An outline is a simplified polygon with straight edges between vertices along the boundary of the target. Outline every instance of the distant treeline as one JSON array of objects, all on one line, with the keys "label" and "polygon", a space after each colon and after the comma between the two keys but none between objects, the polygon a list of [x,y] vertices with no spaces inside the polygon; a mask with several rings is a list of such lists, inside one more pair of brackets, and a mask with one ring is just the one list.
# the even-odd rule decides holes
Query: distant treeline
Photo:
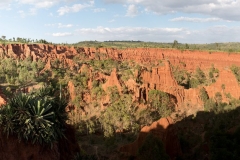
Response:
[{"label": "distant treeline", "polygon": [[43,39],[37,39],[25,38],[15,37],[8,39],[6,39],[6,36],[2,36],[0,39],[0,42],[3,43],[39,43],[48,44],[52,44],[52,42],[48,42],[47,40]]},{"label": "distant treeline", "polygon": [[144,42],[139,40],[138,41],[130,40],[110,40],[108,41],[103,41],[106,42],[128,42],[126,43],[133,42]]}]

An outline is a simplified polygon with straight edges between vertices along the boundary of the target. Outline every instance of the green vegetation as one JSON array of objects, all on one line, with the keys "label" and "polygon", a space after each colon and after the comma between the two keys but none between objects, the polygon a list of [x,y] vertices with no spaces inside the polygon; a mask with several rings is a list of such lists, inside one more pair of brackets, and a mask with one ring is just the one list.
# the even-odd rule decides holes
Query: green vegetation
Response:
[{"label": "green vegetation", "polygon": [[171,68],[172,66],[172,71],[175,79],[179,85],[184,86],[184,88],[187,88],[185,89],[189,88],[190,78],[190,73],[189,73],[185,70],[184,69],[180,69],[179,65],[178,67],[177,65],[176,67],[172,65]]},{"label": "green vegetation", "polygon": [[185,89],[194,88],[196,88],[200,86],[207,86],[213,84],[211,83],[215,83],[219,75],[219,70],[212,65],[207,74],[206,75],[207,71],[206,71],[201,70],[198,66],[195,71],[196,72],[191,73],[187,72],[184,68],[185,68],[185,64],[183,63],[182,62],[180,66],[171,66],[173,74],[175,79],[179,85],[184,86]]},{"label": "green vegetation", "polygon": [[16,37],[15,39],[15,37],[8,39],[6,39],[6,36],[2,36],[2,38],[0,38],[0,44],[3,43],[1,44],[6,44],[10,43],[8,44],[17,43],[28,43],[26,44],[31,43],[39,43],[48,44],[52,44],[52,43],[45,40],[46,39],[41,39],[37,40],[39,39],[24,38]]},{"label": "green vegetation", "polygon": [[19,94],[8,100],[7,104],[1,108],[0,113],[1,111],[0,122],[0,126],[5,134],[10,135],[17,135],[19,140],[29,141],[33,143],[33,144],[38,143],[42,145],[45,144],[51,145],[60,138],[64,137],[63,133],[65,124],[67,119],[67,114],[65,110],[67,103],[60,99],[52,96],[51,88],[43,88],[36,92],[28,95],[24,94]]},{"label": "green vegetation", "polygon": [[218,51],[227,52],[230,54],[236,52],[240,52],[240,46],[238,42],[220,43],[199,44],[191,44],[181,43],[176,40],[173,40],[175,41],[169,43],[153,42],[133,41],[106,41],[102,42],[96,41],[84,41],[74,44],[74,46],[79,47],[88,47],[103,48],[101,47],[116,48],[122,49],[127,48],[176,48],[180,50],[199,50],[208,51],[211,53],[217,52]]},{"label": "green vegetation", "polygon": [[156,120],[160,118],[161,117],[166,117],[170,115],[174,110],[175,105],[175,101],[174,97],[164,92],[157,90],[150,90],[148,95],[149,101],[149,106],[153,111],[154,117]]},{"label": "green vegetation", "polygon": [[218,69],[213,66],[215,65],[212,65],[209,71],[208,77],[209,75],[209,82],[210,80],[209,84],[214,83],[215,83],[217,78],[219,75],[219,70]]},{"label": "green vegetation", "polygon": [[240,83],[240,67],[235,65],[232,65],[230,69],[231,69],[231,70],[235,76],[238,82]]},{"label": "green vegetation", "polygon": [[150,133],[151,134],[148,134],[143,144],[139,149],[138,151],[138,155],[140,158],[140,160],[150,160],[148,159],[155,160],[166,160],[170,159],[168,155],[166,154],[163,143],[162,144],[161,140]]},{"label": "green vegetation", "polygon": [[[67,68],[66,64],[58,59],[51,61],[51,70],[43,70],[46,64],[40,60],[33,62],[30,56],[23,60],[19,59],[7,58],[0,60],[0,79],[1,89],[9,99],[7,104],[0,109],[0,125],[6,135],[17,135],[20,140],[47,145],[51,145],[59,139],[63,137],[64,124],[67,123],[74,125],[77,130],[79,143],[83,146],[82,151],[87,150],[91,155],[84,153],[75,156],[76,159],[101,159],[99,155],[105,156],[111,153],[115,154],[116,149],[123,145],[134,141],[142,127],[148,125],[162,117],[170,116],[174,111],[177,102],[176,97],[160,90],[149,88],[150,84],[144,84],[142,72],[151,72],[153,67],[163,66],[162,61],[150,65],[138,64],[132,61],[126,61],[122,62],[111,59],[109,59],[107,54],[101,53],[98,49],[95,55],[96,59],[89,59],[88,56],[80,51],[73,59],[74,64],[72,68]],[[204,103],[205,114],[201,116],[190,116],[181,121],[184,115],[179,115],[178,123],[185,123],[189,122],[193,125],[184,124],[183,129],[179,129],[178,134],[183,151],[186,155],[191,154],[189,159],[196,159],[199,155],[197,150],[201,147],[204,136],[211,133],[215,139],[223,139],[222,143],[227,141],[227,145],[235,152],[239,151],[232,147],[240,147],[237,145],[239,132],[231,136],[225,132],[228,129],[225,122],[213,119],[209,114],[222,114],[231,111],[240,105],[240,100],[233,98],[230,93],[226,93],[226,87],[224,83],[221,86],[222,91],[216,93],[214,97],[209,97],[205,86],[215,83],[219,75],[219,70],[212,65],[210,69],[202,70],[199,67],[191,73],[186,70],[186,64],[180,61],[179,66],[171,66],[174,77],[179,85],[184,86],[185,89],[194,88],[200,88],[200,98]],[[104,42],[82,42],[75,45],[78,47],[82,45],[99,48],[106,47],[129,48],[140,47],[147,48],[151,47],[185,49],[194,50],[202,45],[182,44],[175,40],[173,43],[129,42],[118,42],[114,41]],[[152,135],[148,135],[146,140],[138,151],[140,159],[169,159],[164,150],[164,146],[160,140]],[[219,158],[217,154],[223,149],[223,154],[230,155],[230,149],[225,148],[212,139],[208,141],[211,145],[211,156],[215,159]],[[105,83],[113,70],[116,70],[116,75],[119,81],[120,89],[116,86],[106,87]],[[232,65],[231,70],[240,82],[240,68]],[[52,87],[31,92],[30,87],[37,88],[45,84]],[[13,41],[22,41],[22,43],[31,43],[34,41],[17,39]],[[71,91],[68,87],[69,80],[74,84]],[[229,104],[223,101],[224,96],[229,99]],[[204,124],[199,122],[200,117],[204,119]],[[65,108],[68,104],[67,109],[69,118],[68,120]],[[66,99],[70,102],[62,102],[61,99]],[[226,117],[228,124],[233,123]],[[25,93],[32,92],[27,94],[18,94],[23,91]],[[213,130],[215,123],[218,128]],[[221,43],[216,46],[221,49]],[[195,123],[201,123],[195,128]],[[239,157],[235,153],[232,157]],[[4,43],[8,42],[4,37]],[[219,130],[224,127],[224,131]]]},{"label": "green vegetation", "polygon": [[40,75],[40,71],[44,68],[44,63],[40,61],[36,62],[34,62],[29,58],[27,58],[23,60],[15,60],[12,58],[8,58],[4,59],[1,59],[0,62],[0,83],[7,83],[13,85],[23,86],[30,83],[39,82],[43,80],[44,79],[45,80],[47,75],[41,74]]},{"label": "green vegetation", "polygon": [[203,102],[206,103],[209,98],[208,94],[205,88],[204,87],[200,89],[200,97]]}]

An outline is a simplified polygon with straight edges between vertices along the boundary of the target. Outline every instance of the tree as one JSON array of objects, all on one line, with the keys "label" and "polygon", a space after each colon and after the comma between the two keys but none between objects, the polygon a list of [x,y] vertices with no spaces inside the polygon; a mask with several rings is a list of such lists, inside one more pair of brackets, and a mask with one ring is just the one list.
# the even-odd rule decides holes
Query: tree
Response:
[{"label": "tree", "polygon": [[178,41],[176,40],[174,40],[172,47],[173,48],[177,48],[178,44]]},{"label": "tree", "polygon": [[205,104],[209,98],[208,94],[205,88],[203,86],[200,90],[200,97],[201,99],[204,103]]},{"label": "tree", "polygon": [[171,99],[170,95],[164,92],[157,90],[150,90],[148,94],[148,102],[150,107],[157,113],[156,118],[157,119],[159,119],[161,117],[166,117],[170,115],[174,109],[175,105],[173,99]]},{"label": "tree", "polygon": [[222,94],[219,92],[218,91],[215,95],[215,98],[218,105],[222,102]]},{"label": "tree", "polygon": [[206,81],[206,77],[203,71],[198,67],[196,70],[196,72],[195,76],[198,80],[200,83],[201,84],[202,84]]},{"label": "tree", "polygon": [[6,40],[6,36],[3,35],[2,38],[4,40]]}]

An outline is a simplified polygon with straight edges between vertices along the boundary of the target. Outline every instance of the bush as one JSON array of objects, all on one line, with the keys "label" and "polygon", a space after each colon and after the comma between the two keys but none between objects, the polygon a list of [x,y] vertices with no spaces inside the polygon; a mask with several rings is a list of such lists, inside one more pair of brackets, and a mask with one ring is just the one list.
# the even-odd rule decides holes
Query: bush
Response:
[{"label": "bush", "polygon": [[208,94],[205,88],[201,88],[200,91],[200,97],[201,99],[204,103],[204,105],[209,98]]},{"label": "bush", "polygon": [[175,104],[174,104],[175,99],[174,98],[176,97],[171,97],[171,95],[167,93],[157,90],[150,90],[148,94],[148,102],[151,108],[159,114],[156,115],[156,119],[159,119],[161,117],[166,117],[170,115],[174,110]]},{"label": "bush", "polygon": [[169,158],[169,157],[166,153],[163,144],[160,139],[159,139],[153,136],[155,135],[149,134],[146,138],[142,146],[139,148],[138,155],[141,160],[161,160],[168,160]]},{"label": "bush", "polygon": [[67,119],[67,113],[65,112],[65,108],[67,103],[57,98],[52,97],[44,95],[44,97],[40,95],[37,96],[33,95],[20,94],[8,100],[7,104],[1,108],[0,112],[1,114],[0,121],[0,125],[4,133],[13,135],[17,135],[19,140],[23,140],[30,141],[34,144],[35,143],[44,144],[48,144],[52,145],[54,141],[58,140],[59,138],[63,137],[63,133],[65,126],[65,122]]}]

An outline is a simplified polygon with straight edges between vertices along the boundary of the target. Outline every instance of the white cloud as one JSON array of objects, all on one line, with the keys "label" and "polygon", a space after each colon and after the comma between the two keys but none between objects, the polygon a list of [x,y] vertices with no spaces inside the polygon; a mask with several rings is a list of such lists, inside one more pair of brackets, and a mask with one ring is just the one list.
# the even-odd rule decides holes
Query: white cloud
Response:
[{"label": "white cloud", "polygon": [[102,41],[113,40],[139,40],[143,41],[164,42],[172,42],[177,39],[181,43],[203,43],[226,42],[233,42],[240,41],[240,26],[233,27],[223,26],[213,26],[205,29],[195,30],[197,29],[179,28],[156,28],[134,27],[126,27],[110,28],[106,27],[88,28],[81,28],[75,31],[79,34],[86,39],[84,40],[98,40]]},{"label": "white cloud", "polygon": [[112,19],[107,22],[111,23],[115,22],[115,19]]},{"label": "white cloud", "polygon": [[168,0],[166,1],[154,0],[104,0],[104,2],[109,3],[133,4],[143,6],[147,12],[153,12],[159,14],[165,14],[178,12],[189,13],[198,13],[220,18],[220,19],[231,20],[240,21],[239,11],[240,5],[240,0],[197,0],[199,1],[193,0]]},{"label": "white cloud", "polygon": [[55,5],[61,1],[62,0],[17,0],[18,3],[22,4],[26,4],[35,6],[37,8],[49,8]]},{"label": "white cloud", "polygon": [[175,21],[173,22],[180,21],[195,22],[210,22],[219,21],[222,19],[218,18],[197,18],[183,17],[178,17],[176,18],[170,19],[170,21]]},{"label": "white cloud", "polygon": [[18,12],[21,17],[24,18],[27,16],[35,15],[36,13],[36,9],[34,8],[30,8],[28,11],[20,10]]},{"label": "white cloud", "polygon": [[53,33],[52,36],[56,37],[60,37],[71,36],[73,34],[69,32],[64,32],[62,33]]},{"label": "white cloud", "polygon": [[58,24],[58,28],[70,28],[74,26],[71,24],[64,24],[66,25],[59,23]]},{"label": "white cloud", "polygon": [[115,28],[101,27],[102,26],[95,28],[82,28],[77,30],[76,32],[77,32],[82,36],[86,36],[91,39],[106,40],[136,40],[149,41],[147,40],[155,41],[159,41],[163,40],[164,42],[168,41],[172,41],[172,39],[176,39],[179,35],[181,33],[185,33],[185,29],[181,28],[155,28],[135,27],[121,27]]},{"label": "white cloud", "polygon": [[213,26],[206,29],[198,30],[192,30],[189,35],[185,37],[185,41],[193,43],[205,43],[222,42],[238,42],[240,41],[240,37],[238,36],[240,33],[240,26],[230,27],[223,25],[219,26]]},{"label": "white cloud", "polygon": [[0,9],[11,10],[11,4],[12,0],[1,0],[3,1],[0,0]]},{"label": "white cloud", "polygon": [[127,11],[126,16],[133,17],[137,15],[138,14],[138,10],[136,6],[134,5],[129,5]]},{"label": "white cloud", "polygon": [[107,10],[104,8],[96,8],[92,10],[97,13],[98,12],[105,12]]},{"label": "white cloud", "polygon": [[26,15],[24,11],[22,10],[18,11],[18,12],[22,18],[25,18]]},{"label": "white cloud", "polygon": [[52,27],[63,28],[69,28],[73,27],[73,24],[66,24],[58,23],[54,23],[52,24],[45,24],[44,26],[48,27]]},{"label": "white cloud", "polygon": [[73,12],[78,12],[83,9],[85,8],[92,7],[94,5],[94,1],[89,1],[89,3],[81,4],[74,4],[74,5],[70,7],[68,6],[60,7],[57,12],[58,12],[60,16],[61,16],[68,13]]}]

